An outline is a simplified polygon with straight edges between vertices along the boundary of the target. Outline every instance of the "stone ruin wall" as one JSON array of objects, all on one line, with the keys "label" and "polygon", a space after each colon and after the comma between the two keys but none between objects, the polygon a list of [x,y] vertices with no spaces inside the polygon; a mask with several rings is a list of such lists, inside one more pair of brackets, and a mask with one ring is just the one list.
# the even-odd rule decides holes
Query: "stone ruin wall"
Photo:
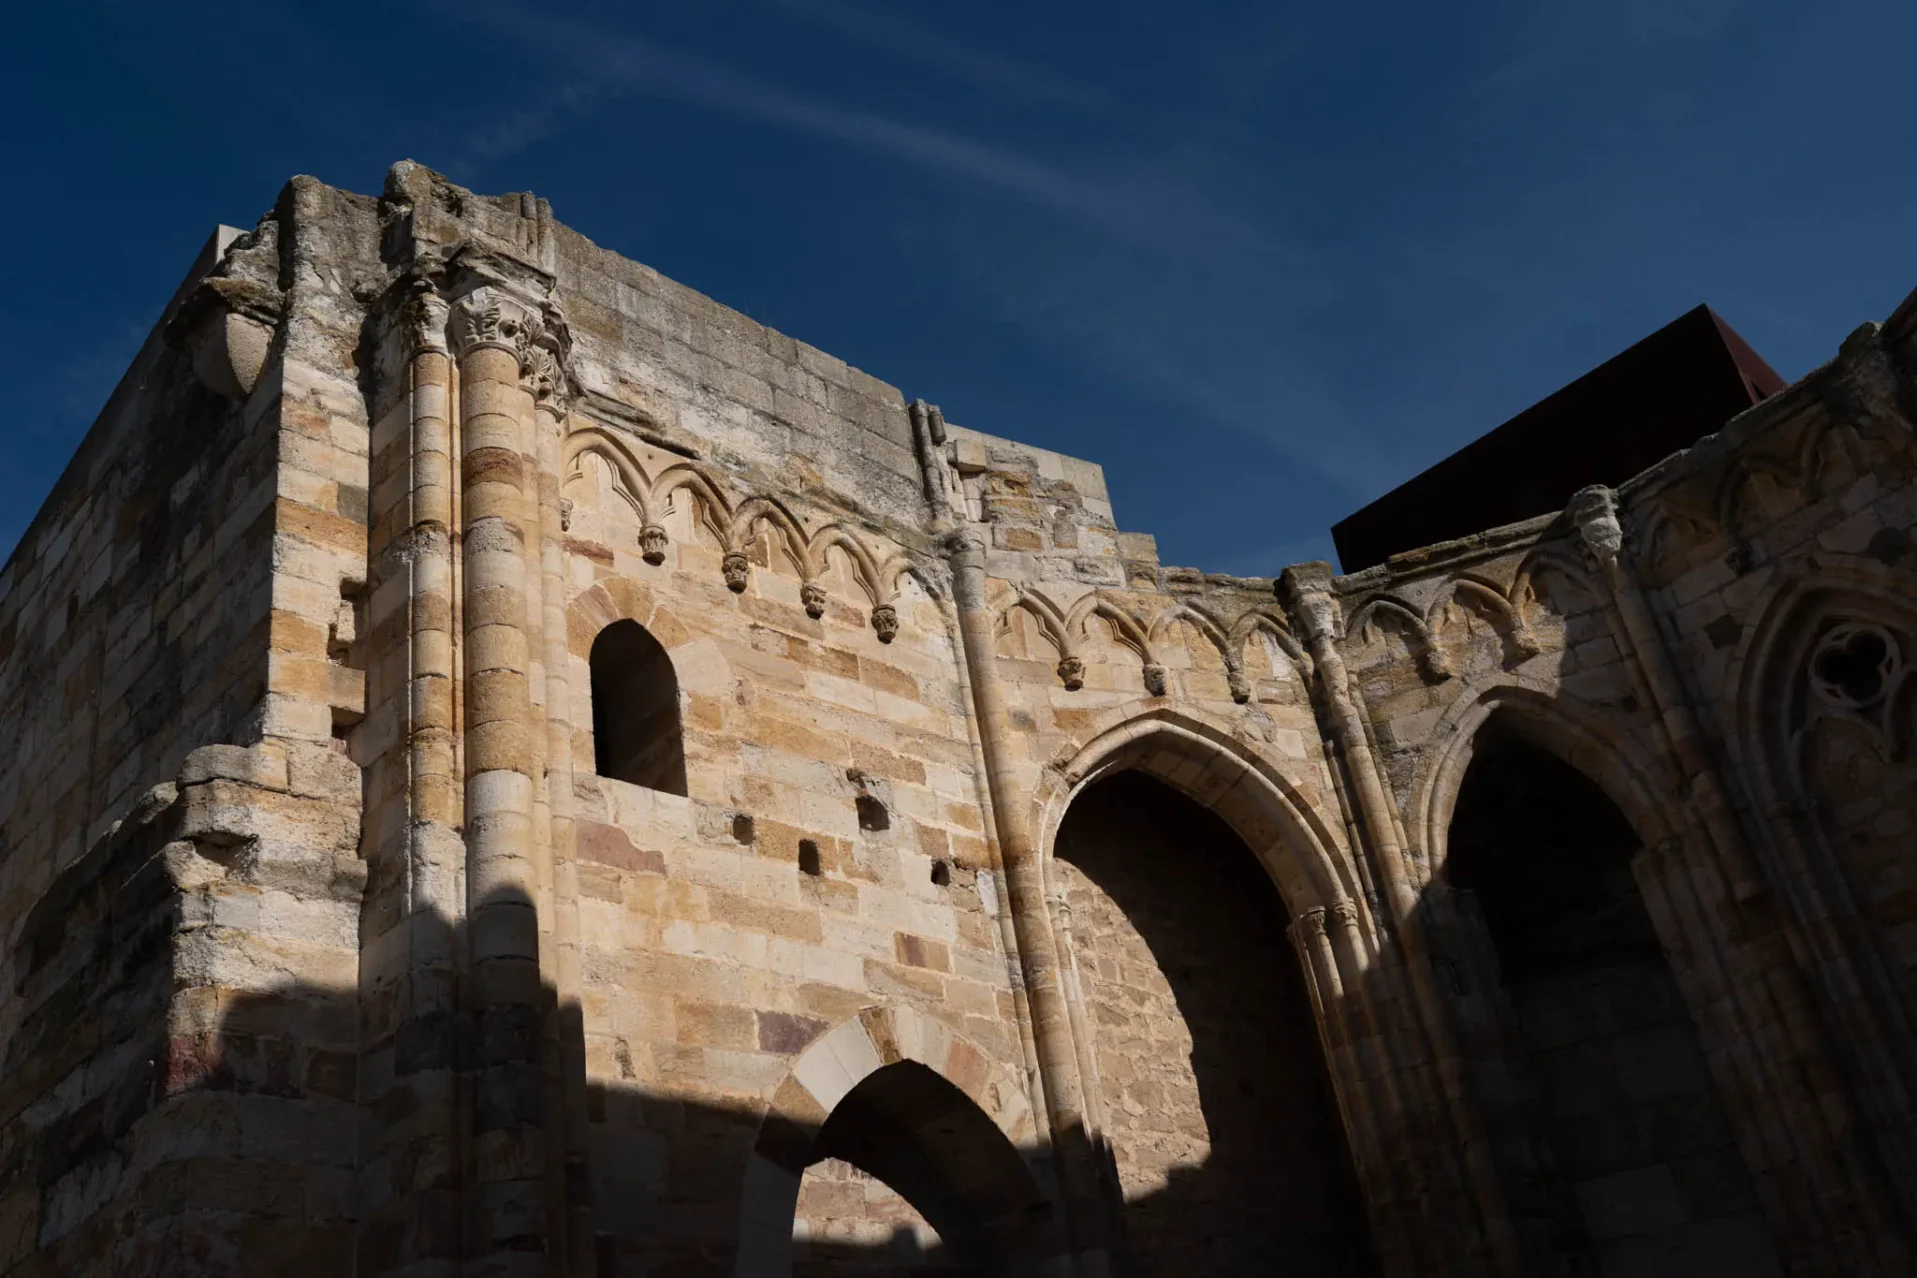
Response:
[{"label": "stone ruin wall", "polygon": [[[1554,516],[1411,554],[1347,578],[1304,564],[1274,582],[1162,567],[1149,536],[1119,532],[1097,466],[939,421],[892,388],[583,240],[529,197],[480,198],[403,164],[379,201],[299,179],[203,281],[187,285],[0,579],[0,681],[10,733],[0,795],[0,1272],[450,1272],[451,1256],[550,1248],[580,1272],[756,1272],[785,1254],[798,1178],[780,1132],[814,1130],[866,1067],[913,1059],[956,1084],[1022,1149],[1066,1217],[1099,1175],[1129,1175],[1099,1073],[1097,901],[1050,854],[1072,796],[1121,768],[1144,769],[1221,814],[1277,883],[1386,1272],[1495,1272],[1551,1251],[1560,1205],[1494,968],[1444,873],[1444,832],[1480,726],[1509,720],[1600,784],[1646,844],[1635,873],[1781,1251],[1875,1273],[1901,1264],[1908,1123],[1910,896],[1905,882],[1910,568],[1913,308],[1852,338],[1836,362],[1650,473]],[[603,627],[640,621],[670,653],[681,691],[688,794],[672,796],[594,775],[589,649]],[[466,778],[495,750],[527,778],[528,856],[475,860],[495,795]],[[806,1190],[816,1238],[898,1226],[906,1217],[851,1176]],[[503,680],[485,665],[490,581],[523,597]],[[501,308],[540,329],[525,374],[490,363]],[[489,430],[521,452],[505,492],[465,434]],[[518,550],[483,542],[489,517],[516,531]]]}]

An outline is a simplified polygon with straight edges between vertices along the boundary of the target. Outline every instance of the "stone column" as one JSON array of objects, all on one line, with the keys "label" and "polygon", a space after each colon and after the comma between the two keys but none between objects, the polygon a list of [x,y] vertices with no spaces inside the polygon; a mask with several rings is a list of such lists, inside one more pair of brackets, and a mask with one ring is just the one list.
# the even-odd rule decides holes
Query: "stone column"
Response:
[{"label": "stone column", "polygon": [[557,996],[555,1024],[560,1075],[559,1102],[567,1272],[573,1278],[588,1278],[593,1269],[590,1187],[587,1147],[589,1136],[583,1026],[578,877],[573,752],[574,729],[567,620],[565,525],[560,484],[569,390],[565,361],[568,347],[563,320],[549,316],[545,340],[534,348],[534,387],[538,457],[538,493],[541,535],[540,560],[547,745],[546,752],[554,973]]},{"label": "stone column", "polygon": [[484,283],[462,296],[453,308],[449,333],[459,362],[463,544],[463,609],[469,1001],[473,1021],[473,1178],[467,1206],[482,1273],[543,1273],[549,1237],[539,938],[534,792],[545,725],[532,722],[527,553],[538,537],[531,436],[532,398],[522,379],[540,323],[538,310],[494,285]]},{"label": "stone column", "polygon": [[403,390],[393,439],[376,450],[377,529],[391,531],[377,551],[369,609],[369,715],[379,711],[374,693],[389,707],[398,742],[371,762],[368,825],[378,842],[365,850],[372,867],[372,888],[362,922],[362,1043],[367,1060],[391,1060],[362,1086],[361,1103],[379,1112],[407,1112],[410,1122],[386,1127],[362,1160],[362,1266],[367,1273],[449,1278],[459,1265],[463,1158],[459,1071],[461,961],[458,938],[464,918],[463,794],[457,760],[454,655],[456,485],[454,478],[446,304],[428,279],[415,277],[400,304],[394,336],[403,344]]},{"label": "stone column", "polygon": [[[1661,939],[1706,1039],[1706,1052],[1737,1123],[1766,1140],[1743,1147],[1765,1201],[1781,1247],[1801,1260],[1845,1253],[1848,1272],[1905,1272],[1911,1261],[1908,1237],[1879,1172],[1858,1147],[1865,1138],[1809,997],[1810,985],[1794,953],[1805,946],[1780,917],[1730,803],[1713,754],[1629,557],[1613,492],[1596,485],[1575,493],[1566,509],[1608,587],[1612,628],[1636,683],[1654,715],[1682,788],[1676,806],[1687,837],[1641,857],[1634,866]],[[1892,1160],[1909,1162],[1909,1151],[1894,1150]]]},{"label": "stone column", "polygon": [[1017,739],[996,667],[994,621],[986,598],[985,547],[977,533],[967,530],[948,535],[945,543],[952,567],[965,659],[970,673],[1019,960],[1028,998],[1045,1102],[1074,1246],[1083,1274],[1094,1276],[1110,1271],[1109,1243],[1084,1098],[1084,1086],[1058,952],[1047,911],[1040,854],[1030,823],[1031,798],[1017,775]]},{"label": "stone column", "polygon": [[1359,822],[1382,878],[1382,896],[1393,921],[1400,967],[1405,974],[1416,1021],[1435,1063],[1443,1094],[1432,1099],[1441,1126],[1448,1124],[1463,1164],[1463,1185],[1474,1205],[1494,1272],[1516,1277],[1533,1271],[1522,1247],[1484,1131],[1468,1095],[1458,1045],[1434,979],[1416,885],[1412,881],[1393,810],[1357,707],[1338,645],[1340,621],[1327,563],[1288,566],[1282,584],[1301,622],[1311,653],[1321,695],[1317,701],[1329,721],[1331,741],[1339,752],[1352,785]]},{"label": "stone column", "polygon": [[[1423,1272],[1415,1239],[1418,1205],[1415,1194],[1406,1194],[1375,1123],[1372,1101],[1359,1059],[1363,1029],[1348,1013],[1352,1005],[1327,926],[1327,908],[1315,906],[1300,913],[1286,928],[1296,951],[1319,1027],[1328,1070],[1341,1104],[1350,1150],[1365,1197],[1381,1268],[1387,1275],[1413,1275]],[[1355,911],[1344,901],[1338,906],[1352,915],[1352,927],[1356,927]]]}]

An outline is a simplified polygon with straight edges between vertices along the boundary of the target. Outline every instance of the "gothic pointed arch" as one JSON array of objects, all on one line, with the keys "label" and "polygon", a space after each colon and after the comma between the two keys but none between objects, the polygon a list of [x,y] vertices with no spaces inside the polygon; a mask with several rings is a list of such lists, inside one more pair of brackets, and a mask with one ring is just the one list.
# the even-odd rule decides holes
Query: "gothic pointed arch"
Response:
[{"label": "gothic pointed arch", "polygon": [[1118,707],[1101,718],[1083,742],[1062,749],[1047,767],[1034,795],[1042,855],[1051,856],[1059,827],[1074,795],[1103,775],[1130,769],[1145,771],[1218,813],[1266,867],[1291,913],[1355,902],[1362,912],[1362,890],[1320,804],[1284,772],[1235,737],[1228,726],[1189,708],[1172,709],[1149,700]]},{"label": "gothic pointed arch", "polygon": [[624,441],[611,432],[596,426],[588,425],[575,428],[568,433],[561,459],[560,474],[562,486],[582,476],[581,460],[587,456],[597,456],[613,470],[615,492],[631,506],[643,524],[653,524],[652,483],[641,464]]},{"label": "gothic pointed arch", "polygon": [[1758,811],[1777,814],[1772,830],[1793,877],[1820,897],[1851,937],[1868,941],[1858,957],[1867,983],[1887,981],[1896,989],[1905,1025],[1917,1024],[1917,948],[1906,919],[1908,836],[1917,808],[1910,798],[1917,778],[1912,759],[1917,729],[1917,574],[1869,556],[1823,553],[1785,577],[1733,656],[1729,679],[1738,730],[1730,735]]},{"label": "gothic pointed arch", "polygon": [[1404,638],[1425,677],[1434,681],[1449,678],[1453,673],[1440,646],[1436,642],[1424,617],[1404,601],[1389,595],[1376,595],[1364,601],[1355,609],[1346,625],[1346,633],[1355,637],[1362,646],[1375,642],[1380,632],[1387,628],[1396,629]]},{"label": "gothic pointed arch", "polygon": [[1331,1078],[1337,1034],[1318,1018],[1328,968],[1272,920],[1289,917],[1309,929],[1327,916],[1315,902],[1329,900],[1340,919],[1356,914],[1329,865],[1314,869],[1303,822],[1253,758],[1224,744],[1191,719],[1131,717],[1067,762],[1047,799],[1064,801],[1056,820],[1045,814],[1047,902],[1076,1000],[1073,1021],[1088,1092],[1087,1112],[1111,1158],[1128,1267],[1140,1274],[1327,1272],[1369,1274],[1377,1272],[1346,1117]]}]

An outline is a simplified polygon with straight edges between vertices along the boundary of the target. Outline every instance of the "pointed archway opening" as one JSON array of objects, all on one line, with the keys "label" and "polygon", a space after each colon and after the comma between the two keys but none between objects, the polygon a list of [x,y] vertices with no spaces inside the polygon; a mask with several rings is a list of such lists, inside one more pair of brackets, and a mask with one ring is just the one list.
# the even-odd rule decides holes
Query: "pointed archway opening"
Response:
[{"label": "pointed archway opening", "polygon": [[1496,956],[1498,973],[1536,1094],[1536,1119],[1570,1212],[1582,1223],[1585,1241],[1568,1240],[1567,1264],[1595,1266],[1597,1273],[1782,1274],[1773,1245],[1686,1007],[1645,905],[1630,863],[1643,843],[1611,799],[1587,776],[1494,718],[1477,738],[1448,830],[1446,876],[1453,889],[1473,895]]},{"label": "pointed archway opening", "polygon": [[1145,772],[1128,770],[1101,777],[1073,798],[1056,837],[1054,869],[1069,905],[1069,932],[1096,1077],[1101,1132],[1112,1153],[1121,1198],[1125,1272],[1140,1275],[1369,1275],[1378,1272],[1364,1210],[1299,961],[1286,936],[1287,908],[1259,860],[1221,817]]},{"label": "pointed archway opening", "polygon": [[795,1210],[793,1275],[797,1278],[873,1278],[877,1275],[975,1275],[992,1278],[1037,1275],[1056,1255],[1054,1214],[1018,1149],[971,1098],[932,1068],[904,1059],[874,1071],[844,1095],[812,1140]]}]

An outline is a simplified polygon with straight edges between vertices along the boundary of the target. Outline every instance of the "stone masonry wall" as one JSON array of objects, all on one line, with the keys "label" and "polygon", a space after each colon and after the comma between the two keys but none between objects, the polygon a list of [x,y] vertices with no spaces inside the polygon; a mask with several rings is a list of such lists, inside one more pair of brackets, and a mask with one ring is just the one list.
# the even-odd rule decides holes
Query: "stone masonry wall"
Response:
[{"label": "stone masonry wall", "polygon": [[[1359,1188],[1318,1210],[1389,1274],[1547,1273],[1576,1233],[1486,922],[1445,880],[1451,812],[1478,743],[1506,733],[1568,762],[1611,798],[1641,845],[1630,866],[1770,1238],[1790,1273],[1906,1273],[1917,1206],[1909,827],[1900,785],[1917,696],[1912,541],[1917,303],[1851,337],[1833,364],[1616,491],[1586,490],[1565,511],[1336,577],[1321,563],[1243,579],[1161,565],[1150,536],[1120,531],[1098,465],[947,423],[936,408],[582,239],[529,194],[481,197],[403,162],[376,199],[296,178],[257,227],[200,263],[0,581],[0,1273],[787,1274],[795,1219],[815,1238],[850,1239],[911,1205],[816,1171],[818,1134],[843,1098],[864,1087],[859,1150],[935,1149],[916,1184],[1006,1273],[1101,1273],[1125,1263],[1126,1219],[1189,1226],[1189,1186],[1234,1172],[1213,1127],[1154,1133],[1128,1078],[1182,1079],[1211,1035],[1267,1065],[1230,1074],[1253,1089],[1281,1072],[1312,1105],[1243,1120],[1312,1130],[1312,1154],[1238,1177],[1328,1192],[1346,1158]],[[592,643],[613,622],[638,623],[666,651],[684,739],[685,795],[595,775]],[[1060,833],[1140,772],[1205,808],[1276,891],[1201,893],[1171,832],[1125,871],[1125,909]],[[1187,964],[1223,991],[1279,969],[1299,977],[1239,1014],[1166,994]],[[1270,1222],[1214,1243],[1227,1269],[1280,1249]],[[1208,967],[1197,941],[1213,918],[1251,938]],[[803,1259],[855,1268],[886,1258],[838,1246]]]}]

